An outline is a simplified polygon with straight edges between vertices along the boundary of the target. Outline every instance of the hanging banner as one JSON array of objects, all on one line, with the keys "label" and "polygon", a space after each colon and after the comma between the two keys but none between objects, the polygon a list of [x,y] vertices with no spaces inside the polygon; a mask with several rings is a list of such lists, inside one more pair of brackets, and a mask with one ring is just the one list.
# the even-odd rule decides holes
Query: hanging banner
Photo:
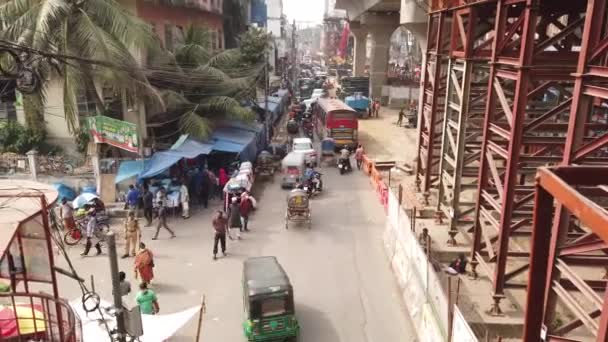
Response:
[{"label": "hanging banner", "polygon": [[139,148],[138,144],[137,127],[134,123],[123,121],[100,115],[89,118],[88,123],[90,131],[94,139],[95,143],[105,143],[113,146],[122,149],[132,152],[137,153]]}]

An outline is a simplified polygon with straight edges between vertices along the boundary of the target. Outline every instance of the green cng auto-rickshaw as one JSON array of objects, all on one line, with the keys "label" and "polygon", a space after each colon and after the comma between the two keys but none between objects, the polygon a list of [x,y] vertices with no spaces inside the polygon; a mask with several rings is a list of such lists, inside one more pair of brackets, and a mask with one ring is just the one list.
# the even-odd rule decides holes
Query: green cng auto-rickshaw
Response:
[{"label": "green cng auto-rickshaw", "polygon": [[244,263],[243,275],[244,305],[245,316],[244,333],[249,341],[295,341],[299,333],[299,324],[295,316],[295,311],[292,286],[287,275],[274,256],[248,258]]}]

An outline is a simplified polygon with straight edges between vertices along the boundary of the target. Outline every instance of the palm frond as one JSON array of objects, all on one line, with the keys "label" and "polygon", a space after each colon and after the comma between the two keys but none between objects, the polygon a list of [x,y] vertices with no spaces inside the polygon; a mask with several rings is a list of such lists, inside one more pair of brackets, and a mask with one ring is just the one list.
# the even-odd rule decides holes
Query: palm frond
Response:
[{"label": "palm frond", "polygon": [[182,132],[189,134],[196,138],[203,140],[207,139],[210,135],[213,129],[212,124],[210,120],[201,116],[197,113],[198,107],[196,107],[191,110],[183,114],[180,119],[179,125]]},{"label": "palm frond", "polygon": [[81,51],[81,56],[85,56],[92,59],[96,59],[108,61],[120,66],[126,66],[136,68],[138,64],[128,48],[113,36],[98,26],[93,20],[94,18],[80,8],[77,21],[73,28],[73,32],[68,33],[74,38],[70,43],[77,44]]},{"label": "palm frond", "polygon": [[210,66],[218,67],[227,66],[233,66],[239,63],[239,62],[242,57],[242,55],[239,49],[228,49],[218,53],[209,59],[208,64]]},{"label": "palm frond", "polygon": [[86,86],[78,70],[71,66],[66,65],[63,69],[63,92],[64,112],[68,130],[72,134],[77,131],[78,125],[78,119],[79,113],[77,100],[78,98],[78,93],[79,89],[86,89]]},{"label": "palm frond", "polygon": [[191,107],[191,102],[185,97],[180,93],[173,90],[167,89],[163,89],[158,91],[165,105],[168,110],[172,110],[184,107],[190,105]]},{"label": "palm frond", "polygon": [[131,12],[116,1],[112,0],[88,0],[84,2],[83,11],[87,13],[92,17],[94,22],[109,35],[113,37],[129,48],[144,49],[159,49],[160,47],[156,38],[149,25],[139,18],[131,14]]},{"label": "palm frond", "polygon": [[46,50],[48,47],[48,37],[61,27],[63,22],[67,19],[71,11],[71,7],[69,3],[64,0],[44,0],[42,3],[37,19],[33,34],[33,47],[42,50]]}]

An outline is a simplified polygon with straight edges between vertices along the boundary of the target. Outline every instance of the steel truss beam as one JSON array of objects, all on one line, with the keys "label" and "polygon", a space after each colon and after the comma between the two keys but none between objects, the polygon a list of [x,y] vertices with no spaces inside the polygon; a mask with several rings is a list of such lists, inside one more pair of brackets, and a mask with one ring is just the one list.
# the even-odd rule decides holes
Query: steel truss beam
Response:
[{"label": "steel truss beam", "polygon": [[548,163],[555,157],[560,161],[566,142],[564,130],[545,130],[544,125],[548,123],[565,123],[571,106],[574,79],[572,74],[575,69],[578,48],[581,44],[580,29],[583,23],[584,3],[577,2],[569,5],[558,5],[550,0],[528,0],[524,1],[498,1],[497,5],[492,52],[485,113],[472,235],[471,265],[473,275],[477,275],[477,265],[492,279],[494,304],[491,313],[501,314],[499,303],[504,296],[505,287],[518,285],[516,278],[528,270],[528,259],[529,229],[532,217],[531,209],[533,177],[535,169]]},{"label": "steel truss beam", "polygon": [[[582,43],[575,76],[576,80],[573,92],[572,103],[563,161],[563,165],[578,164],[594,164],[593,158],[606,158],[607,135],[606,114],[601,105],[607,103],[608,95],[608,73],[605,72],[608,55],[608,34],[605,29],[608,22],[606,18],[608,1],[604,0],[588,0],[582,36]],[[546,289],[543,316],[543,322],[548,328],[551,335],[567,336],[578,328],[584,326],[587,332],[597,337],[597,341],[608,341],[607,327],[608,318],[603,316],[596,322],[597,312],[590,313],[569,300],[570,293],[555,287],[555,283],[564,278],[573,277],[573,270],[567,265],[579,260],[603,258],[602,262],[593,264],[602,267],[598,272],[599,276],[607,266],[605,242],[592,227],[581,227],[582,218],[574,219],[571,208],[558,200],[549,248],[547,274],[544,284]],[[577,317],[571,323],[560,326],[548,324],[555,321],[557,307],[564,304]],[[594,310],[602,312],[602,304],[599,295],[585,287],[586,298],[592,299],[591,304]],[[590,230],[590,232],[575,240],[569,238],[573,230]],[[593,183],[602,191],[589,198],[602,198],[608,194],[606,186]],[[578,184],[585,179],[568,179],[569,184]],[[594,130],[588,127],[599,123],[604,124],[602,128]],[[591,176],[590,172],[580,176],[587,175]]]},{"label": "steel truss beam", "polygon": [[[455,235],[460,234],[471,243],[471,263],[473,276],[477,276],[478,266],[492,280],[494,304],[491,312],[499,314],[505,287],[523,287],[522,275],[529,270],[529,249],[534,191],[533,175],[538,167],[562,162],[569,141],[565,138],[572,125],[568,117],[575,102],[574,75],[582,40],[581,33],[585,19],[586,1],[538,0],[489,0],[474,2],[460,2],[457,7],[432,13],[428,39],[435,42],[434,48],[442,47],[436,34],[438,18],[452,18],[452,27],[449,45],[449,61],[440,86],[430,82],[430,73],[425,73],[423,102],[426,109],[419,122],[419,142],[417,184],[427,195],[432,187],[438,190],[438,213],[447,216],[451,243],[455,243]],[[608,142],[607,135],[598,141],[584,135],[574,155],[594,163],[608,160],[592,151]],[[596,85],[580,88],[583,93],[608,98],[608,90]],[[435,147],[430,127],[440,128],[442,133],[439,157]],[[594,79],[608,75],[608,69],[598,66],[592,70]],[[590,120],[581,123],[581,131],[588,131],[598,123]],[[579,228],[566,234],[572,239],[583,233]],[[441,120],[436,116],[440,101],[444,101]],[[435,57],[439,55],[430,47],[426,57]],[[438,163],[438,173],[433,167]]]},{"label": "steel truss beam", "polygon": [[441,114],[444,104],[443,102],[446,90],[446,74],[448,43],[448,25],[450,20],[446,12],[430,14],[428,29],[428,44],[425,56],[425,62],[422,83],[421,108],[418,120],[418,134],[416,168],[416,185],[417,191],[424,191],[425,199],[427,205],[431,187],[438,179],[440,143]]},{"label": "steel truss beam", "polygon": [[[602,271],[608,264],[606,259],[595,273],[590,269],[590,264],[585,264],[585,276],[596,274],[594,279],[589,280],[578,274],[582,270],[571,263],[567,256],[577,254],[581,257],[588,257],[605,255],[604,251],[608,243],[608,211],[604,208],[608,194],[603,188],[608,176],[608,167],[586,166],[565,166],[552,169],[540,168],[536,177],[536,185],[530,267],[528,281],[524,333],[523,338],[524,342],[538,342],[542,329],[548,330],[546,340],[565,341],[593,340],[604,342],[608,341],[608,293],[605,279],[598,279],[603,276]],[[587,233],[573,242],[559,238],[564,235],[564,227],[554,223],[560,221],[560,213],[553,210],[554,199],[563,212],[571,212]],[[583,187],[596,187],[604,192],[603,198],[585,196],[578,188]],[[563,313],[575,317],[569,321],[559,324],[552,318],[558,304]],[[569,287],[563,286],[566,282],[570,283]]]},{"label": "steel truss beam", "polygon": [[489,69],[487,63],[490,57],[493,38],[491,34],[494,25],[490,22],[494,17],[494,6],[472,7],[455,11],[452,21],[450,57],[447,74],[447,88],[443,120],[437,214],[440,222],[443,216],[447,217],[450,235],[449,244],[454,245],[459,223],[470,224],[474,206],[472,190],[476,189],[476,185],[481,144],[481,135]]}]

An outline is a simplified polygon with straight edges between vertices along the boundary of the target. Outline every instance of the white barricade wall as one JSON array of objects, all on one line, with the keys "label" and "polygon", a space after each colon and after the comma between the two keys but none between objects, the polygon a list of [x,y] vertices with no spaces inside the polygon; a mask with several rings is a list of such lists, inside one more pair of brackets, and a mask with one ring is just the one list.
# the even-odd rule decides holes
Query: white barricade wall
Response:
[{"label": "white barricade wall", "polygon": [[[387,224],[383,236],[384,244],[396,279],[402,294],[404,302],[412,318],[414,327],[416,327],[419,341],[424,342],[430,342],[447,341],[448,331],[448,299],[443,291],[439,277],[434,271],[423,250],[419,245],[415,233],[411,230],[411,219],[400,206],[397,197],[389,191]],[[466,322],[463,318],[459,324],[459,336],[466,336],[461,331],[470,330]],[[462,341],[476,342],[476,340],[463,339]]]}]

